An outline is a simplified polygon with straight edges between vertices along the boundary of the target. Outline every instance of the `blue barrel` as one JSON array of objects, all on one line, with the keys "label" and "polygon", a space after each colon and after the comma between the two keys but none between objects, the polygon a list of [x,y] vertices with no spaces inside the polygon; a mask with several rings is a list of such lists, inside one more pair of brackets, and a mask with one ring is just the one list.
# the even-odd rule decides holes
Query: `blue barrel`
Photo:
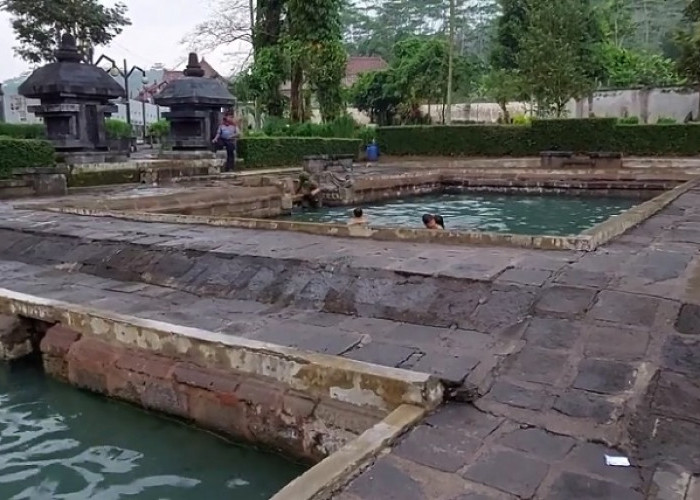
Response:
[{"label": "blue barrel", "polygon": [[372,143],[367,146],[366,151],[367,160],[370,162],[374,162],[378,161],[379,155],[379,148],[377,144],[373,141]]}]

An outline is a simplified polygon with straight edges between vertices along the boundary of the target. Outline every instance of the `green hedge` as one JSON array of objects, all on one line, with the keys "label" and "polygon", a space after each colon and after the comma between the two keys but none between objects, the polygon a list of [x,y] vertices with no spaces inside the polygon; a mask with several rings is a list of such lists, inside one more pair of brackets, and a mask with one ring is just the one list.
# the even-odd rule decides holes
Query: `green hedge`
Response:
[{"label": "green hedge", "polygon": [[445,156],[537,156],[541,151],[554,150],[581,152],[598,151],[621,152],[628,155],[643,155],[647,156],[666,155],[688,156],[700,154],[700,124],[672,124],[638,125],[618,124],[615,119],[594,119],[538,120],[529,125],[406,126],[394,127],[381,127],[377,129],[377,139],[383,154],[394,155]]},{"label": "green hedge", "polygon": [[19,139],[4,137],[0,137],[0,178],[10,176],[13,169],[19,168],[38,167],[48,167],[53,166],[55,161],[54,154],[54,147],[48,142],[43,140],[29,139]]},{"label": "green hedge", "polygon": [[329,138],[286,137],[251,137],[240,139],[238,143],[238,154],[243,160],[244,168],[287,166],[297,166],[301,164],[304,157],[312,155],[351,154],[355,157],[359,155],[361,141],[357,139]]},{"label": "green hedge", "polygon": [[99,171],[94,172],[90,171],[70,174],[67,179],[68,187],[89,187],[111,185],[133,183],[139,183],[140,179],[139,169],[135,168],[126,169]]},{"label": "green hedge", "polygon": [[16,124],[0,122],[0,136],[22,139],[43,139],[46,135],[46,130],[44,124]]}]

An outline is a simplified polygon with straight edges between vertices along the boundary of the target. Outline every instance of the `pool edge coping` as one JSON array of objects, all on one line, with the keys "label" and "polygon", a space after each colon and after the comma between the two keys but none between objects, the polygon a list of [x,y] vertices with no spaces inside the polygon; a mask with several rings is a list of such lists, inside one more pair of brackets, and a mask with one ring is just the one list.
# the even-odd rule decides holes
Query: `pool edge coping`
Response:
[{"label": "pool edge coping", "polygon": [[326,500],[343,487],[355,476],[361,472],[366,465],[387,447],[392,445],[399,437],[427,415],[427,409],[411,405],[401,405],[394,410],[381,421],[311,468],[289,483],[269,500]]},{"label": "pool edge coping", "polygon": [[62,324],[83,334],[125,346],[153,352],[170,349],[180,354],[194,349],[202,359],[213,359],[213,353],[217,348],[225,350],[228,369],[259,377],[267,377],[301,391],[306,391],[356,406],[389,413],[406,403],[429,410],[443,402],[443,384],[431,374],[373,364],[341,357],[302,350],[236,336],[98,309],[0,288],[0,313]]},{"label": "pool edge coping", "polygon": [[401,241],[413,243],[433,243],[466,246],[470,245],[512,247],[545,250],[561,250],[592,251],[653,216],[689,190],[700,184],[700,177],[695,177],[615,216],[610,217],[577,235],[567,236],[532,235],[471,231],[433,231],[425,229],[388,227],[384,228],[252,218],[172,214],[145,211],[123,210],[105,210],[88,208],[47,206],[31,207],[37,210],[81,216],[104,217],[141,222],[182,224],[187,225],[202,225],[240,229],[287,231],[313,235],[365,239],[377,241]]}]

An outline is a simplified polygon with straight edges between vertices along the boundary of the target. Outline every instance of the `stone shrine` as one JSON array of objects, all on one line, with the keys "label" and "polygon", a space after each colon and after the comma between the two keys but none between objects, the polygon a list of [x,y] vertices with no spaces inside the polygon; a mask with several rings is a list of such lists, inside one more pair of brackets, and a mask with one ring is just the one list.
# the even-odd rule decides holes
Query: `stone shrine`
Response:
[{"label": "stone shrine", "polygon": [[155,97],[156,104],[171,108],[163,115],[170,122],[170,138],[173,150],[178,151],[196,151],[211,150],[211,143],[222,117],[223,109],[232,107],[235,103],[235,99],[223,83],[213,78],[206,78],[196,53],[190,53],[187,67],[183,72],[185,76],[170,83]]},{"label": "stone shrine", "polygon": [[56,61],[35,70],[19,88],[19,93],[28,98],[39,99],[41,104],[28,109],[44,120],[48,140],[52,142],[58,154],[68,163],[101,162],[108,148],[108,144],[105,127],[105,119],[117,111],[117,106],[110,100],[125,96],[124,89],[103,70],[96,66],[84,62],[77,48],[75,38],[69,34],[63,34],[59,48],[56,52]]}]

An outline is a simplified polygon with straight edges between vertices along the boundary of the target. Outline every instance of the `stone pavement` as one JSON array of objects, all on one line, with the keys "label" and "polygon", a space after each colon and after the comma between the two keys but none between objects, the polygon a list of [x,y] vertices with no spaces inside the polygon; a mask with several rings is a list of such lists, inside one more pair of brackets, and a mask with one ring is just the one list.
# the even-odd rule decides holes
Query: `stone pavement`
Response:
[{"label": "stone pavement", "polygon": [[[681,196],[663,212],[594,253],[580,253],[353,241],[296,234],[143,223],[15,210],[0,205],[0,286],[7,288],[173,322],[192,325],[373,362],[434,373],[478,398],[470,404],[450,402],[412,431],[337,496],[343,500],[400,499],[556,498],[577,499],[696,498],[700,491],[700,189]],[[603,465],[605,452],[630,456],[634,467],[618,468]]]}]

